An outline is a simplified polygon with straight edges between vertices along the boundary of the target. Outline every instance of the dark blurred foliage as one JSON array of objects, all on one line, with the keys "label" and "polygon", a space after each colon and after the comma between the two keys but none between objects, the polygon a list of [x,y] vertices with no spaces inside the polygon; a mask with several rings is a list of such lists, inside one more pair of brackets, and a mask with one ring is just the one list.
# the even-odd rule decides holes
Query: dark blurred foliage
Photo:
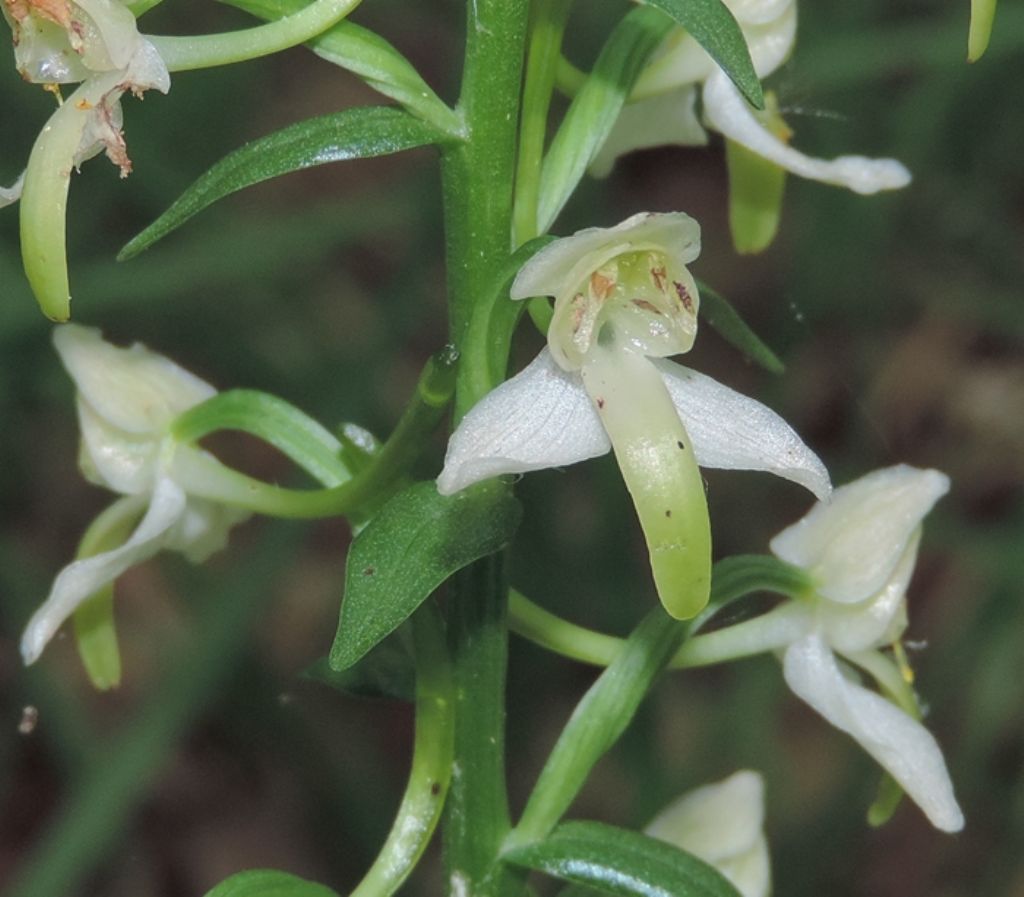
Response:
[{"label": "dark blurred foliage", "polygon": [[[803,3],[800,41],[794,59],[772,79],[801,148],[819,155],[855,152],[900,157],[916,175],[909,190],[870,198],[791,179],[780,238],[764,257],[737,258],[726,239],[724,166],[720,148],[651,150],[625,159],[608,182],[586,182],[556,230],[612,223],[639,209],[688,211],[703,223],[704,251],[694,270],[730,298],[788,364],[782,378],[757,371],[712,334],[700,340],[690,362],[781,411],[823,456],[838,483],[898,460],[948,471],[954,488],[929,519],[911,599],[913,663],[969,823],[961,836],[940,835],[908,804],[878,832],[863,821],[880,773],[859,749],[790,696],[771,657],[665,679],[580,798],[575,814],[639,826],[674,794],[747,765],[765,772],[776,894],[866,897],[991,897],[1024,894],[1024,662],[1024,350],[1024,165],[1024,14],[1004,1],[988,56],[966,66],[967,0]],[[299,677],[333,637],[348,533],[343,525],[286,526],[255,522],[235,532],[230,550],[198,570],[169,557],[129,572],[117,585],[126,682],[116,694],[92,694],[66,637],[29,672],[20,667],[16,635],[106,498],[78,476],[72,394],[19,269],[16,210],[0,211],[0,453],[0,620],[0,882],[36,882],[22,897],[186,897],[245,867],[278,866],[345,890],[355,883],[387,830],[404,778],[412,728],[407,706],[347,698]],[[69,239],[75,317],[119,340],[144,340],[223,388],[242,385],[279,393],[330,425],[352,419],[384,435],[398,416],[423,360],[444,341],[440,190],[431,152],[323,168],[260,186],[221,203],[135,261],[115,264],[115,251],[209,165],[242,142],[305,116],[375,99],[353,79],[300,50],[269,60],[175,77],[171,94],[126,102],[126,131],[136,171],[124,184],[103,162],[88,163],[71,188]],[[624,634],[654,600],[637,528],[614,465],[607,460],[527,477],[519,488],[528,512],[514,559],[514,582],[545,605],[583,623]],[[519,806],[560,726],[594,673],[514,640],[509,685],[509,762],[514,803]],[[804,511],[809,501],[796,487],[757,474],[707,474],[718,554],[764,550],[769,537]],[[450,100],[460,51],[460,3],[369,0],[355,18],[389,36]],[[53,100],[4,69],[0,183],[13,181]],[[204,31],[241,25],[243,16],[215,6],[192,9],[185,23],[170,2],[146,18],[150,30]],[[571,55],[585,64],[619,6],[580,3],[570,33]],[[223,447],[237,464],[270,480],[290,476],[278,458],[239,440]],[[435,854],[405,889],[408,894],[439,893]],[[442,437],[424,454],[423,476],[438,470]],[[24,706],[40,714],[32,734],[17,733]],[[524,332],[519,358],[529,357],[539,340]],[[51,895],[40,882],[75,881]]]}]

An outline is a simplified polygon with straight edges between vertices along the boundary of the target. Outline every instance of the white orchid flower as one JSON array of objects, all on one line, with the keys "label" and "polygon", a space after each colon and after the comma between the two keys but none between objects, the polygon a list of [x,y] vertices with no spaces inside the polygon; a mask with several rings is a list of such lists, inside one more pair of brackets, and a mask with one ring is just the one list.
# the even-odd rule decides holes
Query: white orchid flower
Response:
[{"label": "white orchid flower", "polygon": [[657,593],[670,614],[683,619],[694,615],[706,604],[710,580],[710,534],[703,483],[697,466],[766,471],[802,484],[823,499],[830,490],[828,475],[820,461],[783,420],[766,407],[664,357],[690,350],[696,334],[698,291],[685,265],[699,255],[699,225],[686,214],[642,214],[609,229],[591,228],[550,244],[522,267],[510,291],[514,300],[543,295],[555,296],[554,314],[548,333],[548,346],[521,372],[491,392],[464,417],[451,439],[437,489],[448,495],[489,477],[563,466],[614,451],[646,536]]},{"label": "white orchid flower", "polygon": [[[833,725],[852,736],[918,804],[935,827],[950,833],[962,829],[963,820],[940,748],[933,737],[918,720],[918,707],[905,675],[881,650],[899,640],[907,625],[906,592],[914,567],[923,518],[950,487],[947,476],[939,472],[900,465],[876,471],[834,491],[830,501],[817,503],[805,517],[776,536],[770,544],[775,556],[807,571],[814,585],[810,593],[788,602],[758,618],[691,639],[688,645],[697,663],[713,662],[768,651],[781,652],[785,680],[794,692]],[[887,698],[860,685],[853,667],[863,670],[876,680]]]},{"label": "white orchid flower", "polygon": [[[54,331],[54,342],[62,362],[78,388],[77,405],[82,435],[80,462],[87,479],[123,495],[99,518],[110,532],[126,530],[137,520],[134,530],[117,548],[72,562],[57,575],[48,597],[29,621],[20,644],[25,663],[34,663],[63,622],[84,602],[131,567],[164,550],[180,551],[192,562],[201,562],[225,545],[229,529],[249,516],[247,511],[193,496],[176,478],[172,460],[179,448],[170,433],[171,422],[181,413],[215,395],[215,389],[168,359],[138,344],[122,349],[106,342],[96,329],[67,324]],[[182,446],[180,450],[206,457],[201,450]],[[102,533],[93,533],[95,541],[105,541]]]},{"label": "white orchid flower", "polygon": [[71,172],[102,150],[126,177],[132,168],[122,131],[121,97],[128,90],[138,96],[150,88],[166,93],[171,85],[167,67],[154,45],[137,31],[135,17],[121,0],[15,0],[4,3],[3,10],[13,32],[17,68],[26,80],[50,86],[78,82],[82,84],[55,111],[34,144],[25,173],[17,184],[0,192],[0,205],[22,198],[22,250],[26,273],[44,313],[55,320],[66,320],[71,311],[66,256],[65,215]]},{"label": "white orchid flower", "polygon": [[683,794],[659,813],[644,830],[646,834],[684,850],[713,866],[727,878],[743,897],[769,897],[771,892],[770,863],[767,841],[763,832],[764,812],[764,782],[757,771],[741,770],[721,782],[706,785]]},{"label": "white orchid flower", "polygon": [[[704,121],[709,128],[790,172],[805,178],[846,187],[863,195],[907,186],[911,176],[904,166],[894,159],[877,159],[850,155],[828,160],[812,158],[789,146],[749,105],[725,73],[687,32],[678,28],[668,36],[638,80],[633,95],[634,100],[624,108],[613,131],[591,164],[591,172],[600,177],[609,173],[617,157],[633,150],[669,144],[704,145],[708,137],[694,109],[699,88],[701,95]],[[797,15],[796,0],[725,0],[745,36],[755,71],[761,79],[771,74],[786,61],[795,43]]]}]

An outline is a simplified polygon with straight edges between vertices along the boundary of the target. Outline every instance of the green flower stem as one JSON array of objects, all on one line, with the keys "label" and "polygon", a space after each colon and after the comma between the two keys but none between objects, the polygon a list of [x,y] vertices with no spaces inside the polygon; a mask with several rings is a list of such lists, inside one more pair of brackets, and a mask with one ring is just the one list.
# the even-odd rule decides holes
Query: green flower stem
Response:
[{"label": "green flower stem", "polygon": [[440,818],[451,778],[453,751],[454,714],[454,696],[450,665],[439,614],[429,601],[411,618],[417,672],[416,685],[416,724],[412,766],[405,793],[392,828],[374,864],[352,893],[350,897],[388,897],[398,889],[415,866],[430,840]]},{"label": "green flower stem", "polygon": [[[706,634],[692,634],[671,659],[669,669],[680,669],[708,665],[740,659],[782,647],[792,629],[793,617],[801,611],[783,610],[790,605],[784,605],[768,614]],[[511,630],[549,650],[578,661],[599,666],[609,666],[622,651],[625,640],[576,625],[540,607],[513,589],[510,598],[510,626]],[[793,598],[804,596],[810,587],[806,573],[770,556],[741,555],[722,559],[713,568],[711,598],[708,608],[692,624],[695,630],[728,603],[753,592],[766,591]]]},{"label": "green flower stem", "polygon": [[[392,494],[422,450],[426,438],[440,422],[453,391],[457,356],[449,346],[428,360],[417,386],[417,390],[388,440],[368,460],[365,467],[339,485],[317,490],[292,490],[271,485],[238,472],[224,465],[211,455],[187,445],[179,445],[174,452],[172,467],[175,478],[190,494],[271,516],[300,519],[368,513]],[[191,412],[178,419],[175,432],[206,435],[219,429],[244,427],[248,432],[257,432],[274,444],[284,447],[288,435],[260,425],[259,420],[244,421],[234,414],[238,403],[226,402],[224,415],[219,421],[211,414]],[[339,457],[337,469],[317,470],[327,461],[317,453],[305,467],[320,479],[329,482],[345,469]]]},{"label": "green flower stem", "polygon": [[537,236],[540,179],[547,129],[548,115],[563,36],[573,0],[534,0],[523,96],[522,115],[516,176],[516,189],[514,219],[514,242],[517,246]]},{"label": "green flower stem", "polygon": [[352,477],[352,473],[341,459],[342,444],[332,433],[302,411],[276,396],[252,390],[237,389],[220,393],[180,414],[172,423],[171,432],[176,440],[183,443],[194,443],[216,431],[237,430],[251,434],[271,444],[318,480],[329,486],[339,485]]},{"label": "green flower stem", "polygon": [[138,714],[103,745],[69,795],[52,825],[34,846],[19,874],[5,892],[6,897],[36,897],[77,893],[79,883],[116,844],[131,813],[148,791],[148,785],[169,759],[182,733],[201,708],[218,695],[249,639],[249,626],[275,594],[276,573],[287,568],[284,560],[295,555],[295,536],[278,532],[266,539],[261,551],[255,551],[235,576],[223,580],[231,584],[202,604],[203,612],[192,627],[186,643],[172,646],[165,659],[166,674]]},{"label": "green flower stem", "polygon": [[362,0],[315,0],[300,12],[267,24],[224,34],[204,35],[183,37],[146,35],[147,39],[154,45],[170,71],[185,71],[224,65],[248,60],[275,53],[306,42],[335,24],[354,10]]},{"label": "green flower stem", "polygon": [[617,740],[628,725],[651,686],[677,649],[689,625],[669,618],[661,608],[655,608],[627,640],[611,665],[604,671],[577,706],[560,736],[541,773],[520,820],[505,842],[504,849],[508,850],[535,842],[549,834],[562,817],[584,784],[593,766]]},{"label": "green flower stem", "polygon": [[[462,137],[462,118],[446,105],[426,83],[409,61],[395,48],[378,34],[349,21],[343,21],[307,42],[311,50],[325,60],[355,74],[376,90],[399,103],[408,111],[454,137]],[[229,4],[264,19],[273,20],[298,11],[305,5],[305,0],[224,0]]]}]

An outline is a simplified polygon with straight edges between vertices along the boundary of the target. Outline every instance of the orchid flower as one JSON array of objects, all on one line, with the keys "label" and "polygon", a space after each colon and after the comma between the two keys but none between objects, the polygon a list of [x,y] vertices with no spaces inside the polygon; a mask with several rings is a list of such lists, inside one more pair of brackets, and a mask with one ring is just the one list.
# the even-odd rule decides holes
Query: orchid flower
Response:
[{"label": "orchid flower", "polygon": [[119,0],[14,0],[3,5],[4,14],[12,28],[18,71],[30,82],[51,85],[81,82],[80,86],[57,108],[35,142],[23,179],[2,194],[3,205],[22,196],[22,250],[26,274],[45,314],[56,320],[66,320],[70,312],[64,221],[71,170],[103,150],[125,178],[132,168],[122,131],[121,97],[127,90],[137,95],[154,88],[166,94],[171,84],[167,67],[152,43],[139,34],[133,13]]},{"label": "orchid flower", "polygon": [[[201,562],[225,545],[229,529],[249,516],[247,511],[192,495],[176,478],[172,462],[178,447],[169,429],[176,416],[216,394],[214,388],[166,358],[138,344],[123,349],[105,342],[97,330],[67,323],[54,332],[54,342],[62,362],[78,388],[77,407],[82,436],[80,464],[87,479],[122,495],[94,523],[111,534],[135,529],[115,548],[73,561],[57,575],[48,597],[29,621],[20,643],[25,663],[34,663],[63,622],[88,600],[130,568],[166,549],[183,553],[191,562]],[[92,542],[111,541],[91,529]],[[187,446],[190,453],[207,456],[202,450]]]},{"label": "orchid flower", "polygon": [[697,331],[698,291],[686,266],[699,254],[700,227],[688,215],[639,213],[611,229],[591,228],[548,245],[523,266],[511,288],[513,300],[548,294],[556,299],[546,347],[528,367],[487,395],[464,417],[450,441],[437,489],[448,495],[489,477],[563,466],[614,451],[644,530],[658,595],[668,612],[679,619],[693,616],[706,604],[710,580],[710,531],[704,489],[698,466],[769,471],[805,486],[822,499],[830,490],[828,475],[820,461],[781,418],[759,403],[664,357],[690,350]]},{"label": "orchid flower", "polygon": [[[963,821],[940,748],[918,719],[917,703],[908,685],[909,670],[899,668],[880,650],[898,641],[907,626],[906,593],[915,563],[923,518],[950,487],[948,478],[940,472],[901,465],[878,470],[835,490],[830,501],[817,503],[806,516],[774,537],[770,548],[779,559],[805,570],[813,583],[812,590],[756,619],[692,638],[686,647],[698,664],[769,651],[781,652],[785,680],[793,692],[833,725],[852,736],[900,785],[938,829],[951,832],[961,830]],[[877,681],[885,697],[860,685],[853,668],[865,671]]]},{"label": "orchid flower", "polygon": [[[633,150],[668,144],[704,145],[708,137],[694,110],[699,87],[701,94],[704,121],[709,128],[787,171],[806,178],[846,187],[864,195],[908,185],[911,176],[904,166],[894,159],[873,159],[860,156],[843,156],[830,160],[814,159],[789,146],[773,125],[748,104],[725,73],[687,32],[678,28],[668,36],[636,83],[632,102],[623,109],[618,122],[590,167],[596,176],[607,175],[617,157]],[[797,15],[796,0],[726,0],[746,39],[755,71],[762,79],[777,70],[789,56],[795,43]]]},{"label": "orchid flower", "polygon": [[645,833],[688,852],[711,865],[724,875],[743,897],[769,897],[771,889],[768,847],[763,831],[764,811],[764,784],[761,774],[750,770],[741,770],[722,781],[697,788],[682,795],[661,811],[644,829]]},{"label": "orchid flower", "polygon": [[43,312],[53,320],[66,321],[70,315],[70,292],[66,254],[65,218],[71,172],[103,150],[125,178],[133,169],[122,131],[121,97],[128,91],[139,97],[149,88],[168,93],[171,72],[227,64],[266,55],[302,43],[334,25],[359,4],[360,0],[315,0],[300,11],[267,24],[227,34],[178,37],[142,35],[125,0],[3,0],[2,11],[12,29],[17,68],[25,79],[55,91],[55,85],[81,82],[79,87],[58,107],[40,133],[32,149],[25,172],[12,187],[0,187],[0,208],[22,198],[21,215],[22,254],[25,272]]}]

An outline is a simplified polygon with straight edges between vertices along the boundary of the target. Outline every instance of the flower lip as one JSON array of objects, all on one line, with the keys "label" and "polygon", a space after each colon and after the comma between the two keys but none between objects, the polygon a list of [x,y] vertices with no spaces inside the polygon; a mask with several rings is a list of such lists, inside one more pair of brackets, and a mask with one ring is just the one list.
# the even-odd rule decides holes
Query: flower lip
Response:
[{"label": "flower lip", "polygon": [[934,505],[949,489],[949,477],[936,470],[922,470],[904,464],[875,471],[834,491],[830,501],[817,504],[801,520],[779,533],[770,543],[771,550],[779,558],[809,571],[817,583],[819,594],[826,599],[845,604],[863,601],[878,593],[892,577],[907,547],[924,518]]}]

